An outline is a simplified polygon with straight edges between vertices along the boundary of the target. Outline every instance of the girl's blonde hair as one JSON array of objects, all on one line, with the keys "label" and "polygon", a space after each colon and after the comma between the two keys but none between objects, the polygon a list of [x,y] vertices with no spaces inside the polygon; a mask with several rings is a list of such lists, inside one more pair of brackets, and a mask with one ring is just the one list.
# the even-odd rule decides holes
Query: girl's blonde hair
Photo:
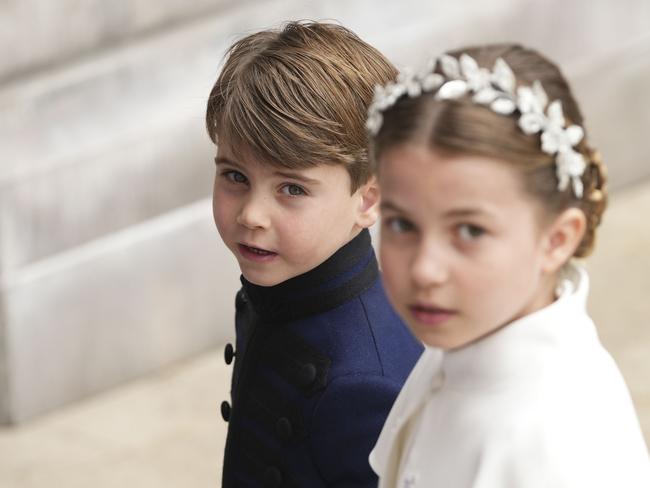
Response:
[{"label": "girl's blonde hair", "polygon": [[[583,176],[584,194],[578,199],[570,189],[559,191],[555,168],[555,156],[542,152],[539,134],[527,135],[519,127],[515,116],[502,115],[472,101],[471,95],[452,100],[436,100],[432,92],[426,92],[415,98],[404,96],[384,112],[382,127],[370,143],[372,159],[375,164],[382,153],[391,147],[408,142],[424,143],[453,154],[474,154],[504,160],[514,165],[522,171],[525,189],[540,201],[551,214],[556,214],[569,207],[577,207],[583,211],[587,219],[587,228],[582,240],[574,253],[574,257],[585,257],[593,250],[595,233],[607,204],[606,171],[598,153],[589,146],[585,136],[575,149],[584,156],[587,166]],[[500,44],[468,48],[447,53],[455,58],[465,53],[474,58],[481,67],[492,67],[498,58],[502,58],[514,72],[518,84],[530,86],[538,79],[551,101],[560,99],[567,123],[584,127],[582,114],[567,82],[557,66],[535,51],[515,44]]]},{"label": "girl's blonde hair", "polygon": [[385,83],[396,76],[396,69],[380,52],[363,41],[351,31],[337,24],[311,22],[290,22],[280,30],[267,30],[250,35],[233,44],[227,54],[227,60],[209,96],[206,117],[207,130],[214,143],[225,142],[233,149],[249,155],[261,161],[282,167],[297,169],[323,164],[340,164],[346,167],[351,179],[352,193],[370,178],[365,121],[368,106],[372,100],[374,85]]}]

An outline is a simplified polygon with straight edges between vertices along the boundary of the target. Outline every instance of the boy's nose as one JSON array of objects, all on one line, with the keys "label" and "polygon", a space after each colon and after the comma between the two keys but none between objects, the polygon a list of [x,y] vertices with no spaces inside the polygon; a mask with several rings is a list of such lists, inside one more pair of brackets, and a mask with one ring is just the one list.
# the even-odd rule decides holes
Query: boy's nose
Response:
[{"label": "boy's nose", "polygon": [[257,229],[268,228],[270,224],[270,220],[268,210],[268,203],[265,203],[262,198],[256,197],[252,197],[244,203],[239,212],[236,219],[237,223],[251,229]]},{"label": "boy's nose", "polygon": [[439,250],[434,249],[433,246],[422,246],[418,251],[411,265],[411,279],[416,286],[420,288],[426,288],[441,285],[447,281],[449,274],[443,253]]}]

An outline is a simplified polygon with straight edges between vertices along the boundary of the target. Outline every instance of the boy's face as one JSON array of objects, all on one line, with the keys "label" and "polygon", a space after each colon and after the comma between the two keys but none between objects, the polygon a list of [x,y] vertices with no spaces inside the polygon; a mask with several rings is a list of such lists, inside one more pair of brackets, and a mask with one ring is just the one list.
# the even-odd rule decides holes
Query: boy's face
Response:
[{"label": "boy's face", "polygon": [[380,159],[380,186],[382,194],[381,237],[380,253],[384,279],[391,301],[417,337],[428,345],[448,349],[461,347],[486,335],[506,324],[545,306],[553,300],[553,287],[547,273],[546,236],[540,207],[523,191],[519,175],[513,167],[501,161],[474,156],[445,157],[425,147],[405,145],[389,149]]},{"label": "boy's face", "polygon": [[345,168],[339,165],[320,165],[309,169],[291,170],[262,163],[246,156],[237,156],[223,142],[218,149],[216,160],[217,167],[213,195],[213,209],[216,226],[223,241],[236,257],[243,275],[250,282],[264,286],[272,286],[304,273],[319,265],[350,240],[363,228],[372,225],[377,217],[377,191],[374,182],[369,182],[350,195],[350,177]]}]

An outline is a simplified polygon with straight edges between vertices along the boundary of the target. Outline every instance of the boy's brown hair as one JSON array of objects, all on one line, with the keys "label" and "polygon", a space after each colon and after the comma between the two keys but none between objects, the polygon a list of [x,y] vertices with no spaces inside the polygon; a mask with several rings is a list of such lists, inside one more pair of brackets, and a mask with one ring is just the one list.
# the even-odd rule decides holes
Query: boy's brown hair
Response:
[{"label": "boy's brown hair", "polygon": [[395,77],[396,69],[380,52],[363,41],[351,31],[337,24],[301,21],[288,23],[281,30],[267,30],[250,35],[234,43],[227,52],[227,60],[209,96],[206,115],[207,130],[214,143],[226,143],[234,151],[280,167],[298,169],[324,164],[340,164],[345,166],[350,176],[352,193],[372,175],[368,159],[365,123],[375,84],[384,84]]}]

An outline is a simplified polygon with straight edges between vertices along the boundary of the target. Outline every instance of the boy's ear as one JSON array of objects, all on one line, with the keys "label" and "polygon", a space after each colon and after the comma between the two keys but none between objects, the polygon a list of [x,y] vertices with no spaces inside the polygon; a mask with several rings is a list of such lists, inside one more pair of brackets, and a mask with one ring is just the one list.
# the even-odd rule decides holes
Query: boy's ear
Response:
[{"label": "boy's ear", "polygon": [[357,215],[356,224],[362,228],[367,228],[372,226],[377,221],[379,214],[379,201],[380,197],[379,188],[376,177],[372,176],[368,181],[356,190],[359,197],[359,205]]},{"label": "boy's ear", "polygon": [[578,208],[572,207],[565,210],[555,218],[545,232],[543,272],[553,273],[559,270],[573,255],[581,241],[586,229],[586,218],[584,212]]}]

